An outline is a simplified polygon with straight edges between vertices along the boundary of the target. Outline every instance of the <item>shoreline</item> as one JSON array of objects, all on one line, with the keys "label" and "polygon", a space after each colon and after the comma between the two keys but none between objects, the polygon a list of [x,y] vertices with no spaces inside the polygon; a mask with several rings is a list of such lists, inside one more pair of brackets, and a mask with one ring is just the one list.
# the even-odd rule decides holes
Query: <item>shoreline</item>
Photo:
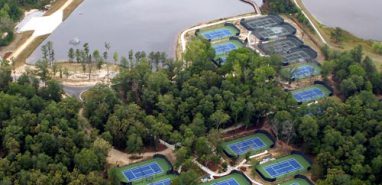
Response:
[{"label": "shoreline", "polygon": [[198,24],[188,28],[180,33],[181,34],[178,34],[177,42],[175,48],[175,55],[176,59],[182,59],[182,55],[183,55],[186,49],[187,41],[186,37],[189,33],[190,32],[203,28],[220,24],[231,21],[236,21],[245,18],[249,18],[253,17],[262,16],[261,14],[253,13],[245,13],[247,14],[243,14],[229,17],[212,20],[207,22]]},{"label": "shoreline", "polygon": [[[382,55],[375,53],[372,48],[373,43],[381,43],[381,41],[363,39],[355,35],[348,31],[341,28],[343,31],[343,37],[346,39],[342,43],[338,44],[333,42],[330,36],[331,33],[335,28],[327,26],[323,24],[309,11],[301,0],[293,0],[296,6],[303,12],[305,17],[310,21],[313,27],[315,26],[322,36],[326,41],[328,46],[332,49],[336,51],[341,51],[341,52],[350,50],[359,45],[363,47],[365,54],[365,56],[369,56],[380,71],[382,71]],[[318,38],[316,33],[314,37]],[[325,45],[325,43],[321,42],[322,45]]]},{"label": "shoreline", "polygon": [[309,8],[305,5],[304,0],[292,0],[294,1],[298,1],[294,3],[298,6],[301,6],[302,8],[298,7],[301,9],[299,10],[305,10],[303,11],[308,12],[310,18],[314,20],[318,25],[323,26],[329,28],[333,28],[338,27],[352,35],[352,36],[364,41],[382,42],[382,39],[380,40],[373,38],[366,38],[362,36],[358,35],[354,33],[350,30],[345,28],[343,28],[339,26],[329,26],[329,25],[325,23],[321,20],[309,10]]},{"label": "shoreline", "polygon": [[[19,45],[14,49],[8,52],[12,53],[4,59],[14,62],[16,66],[25,65],[25,61],[28,56],[32,53],[26,50],[28,47],[31,50],[35,50],[58,26],[62,24],[62,22],[85,0],[69,0],[67,1],[57,1],[55,2],[62,5],[53,12],[49,10],[44,12],[44,16],[31,18],[20,30],[20,35],[26,32],[32,32],[32,35],[27,38],[23,43]],[[50,27],[43,27],[47,25],[53,23]],[[56,6],[52,3],[52,7]]]},{"label": "shoreline", "polygon": [[[323,44],[328,44],[328,43],[324,37],[322,35],[320,31],[316,26],[309,16],[308,15],[308,14],[311,15],[308,9],[306,8],[305,7],[301,0],[294,0],[295,5],[300,9],[303,14],[308,20],[311,25],[315,31],[316,33],[319,37]],[[297,2],[299,1],[302,5],[301,5]],[[314,17],[313,14],[312,17]],[[315,18],[314,20],[316,20]],[[306,13],[307,12],[309,13]]]},{"label": "shoreline", "polygon": [[[318,29],[333,29],[336,27],[329,26],[325,24],[321,21],[314,15],[309,10],[305,5],[303,1],[304,0],[293,0],[296,5],[304,14],[309,20],[313,22],[315,26],[318,26]],[[359,39],[357,40],[376,42],[382,42],[382,40],[370,39],[363,38],[352,33],[352,32],[340,27],[341,29],[349,34],[353,37]]]}]

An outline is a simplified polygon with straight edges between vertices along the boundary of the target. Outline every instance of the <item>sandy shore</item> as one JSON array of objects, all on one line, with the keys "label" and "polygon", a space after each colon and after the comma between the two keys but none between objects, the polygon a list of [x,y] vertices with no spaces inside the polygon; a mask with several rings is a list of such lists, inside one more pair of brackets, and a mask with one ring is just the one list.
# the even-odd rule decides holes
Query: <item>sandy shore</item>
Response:
[{"label": "sandy shore", "polygon": [[18,32],[33,31],[33,35],[29,38],[21,45],[15,50],[13,52],[7,59],[14,59],[18,57],[22,51],[23,51],[38,37],[44,35],[50,34],[63,22],[64,18],[64,10],[75,0],[68,0],[67,2],[60,7],[57,11],[52,14],[48,16],[41,16],[41,14],[35,14],[35,16],[27,16],[26,19],[28,20],[24,20],[18,25],[17,30]]}]

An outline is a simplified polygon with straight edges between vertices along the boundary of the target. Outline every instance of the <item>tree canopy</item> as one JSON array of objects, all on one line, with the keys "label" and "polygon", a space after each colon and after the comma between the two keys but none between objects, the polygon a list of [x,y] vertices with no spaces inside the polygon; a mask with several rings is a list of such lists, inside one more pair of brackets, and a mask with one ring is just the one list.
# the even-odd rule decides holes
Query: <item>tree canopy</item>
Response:
[{"label": "tree canopy", "polygon": [[107,184],[107,180],[102,177],[101,173],[105,167],[105,160],[109,145],[104,141],[97,140],[85,133],[78,118],[78,112],[82,105],[76,100],[72,98],[68,98],[62,99],[62,90],[60,85],[54,81],[49,81],[45,86],[40,87],[37,79],[31,76],[25,75],[21,76],[17,81],[13,82],[9,72],[9,66],[4,65],[0,67],[1,74],[0,79],[0,138],[1,144],[0,151],[0,184],[8,185],[15,184],[87,184],[90,182],[98,184]]}]

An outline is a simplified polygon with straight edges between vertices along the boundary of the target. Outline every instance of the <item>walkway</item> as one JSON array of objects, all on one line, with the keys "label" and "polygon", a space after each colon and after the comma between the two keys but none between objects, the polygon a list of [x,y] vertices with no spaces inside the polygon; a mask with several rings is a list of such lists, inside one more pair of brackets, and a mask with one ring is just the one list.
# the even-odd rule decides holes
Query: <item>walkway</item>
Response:
[{"label": "walkway", "polygon": [[261,14],[261,9],[260,8],[254,0],[240,0],[243,2],[251,5],[255,9],[255,13],[257,14]]},{"label": "walkway", "polygon": [[[198,166],[205,172],[209,174],[210,176],[215,177],[220,177],[228,175],[234,170],[238,170],[240,167],[244,167],[244,166],[248,167],[250,165],[245,165],[245,164],[247,161],[245,159],[239,164],[235,167],[228,165],[227,170],[226,172],[220,173],[216,173],[212,171],[208,168],[204,166],[198,162],[194,158],[193,162]],[[254,184],[259,185],[264,185],[254,180],[246,175],[249,180]]]},{"label": "walkway", "polygon": [[201,169],[205,172],[209,174],[211,176],[216,177],[220,177],[225,176],[231,173],[232,171],[237,169],[242,166],[246,163],[246,160],[245,159],[235,167],[233,167],[229,165],[227,167],[227,171],[221,173],[217,173],[211,170],[205,166],[201,164],[195,159],[192,161]]},{"label": "walkway", "polygon": [[304,8],[302,8],[298,2],[296,1],[298,0],[294,0],[295,5],[300,9],[304,16],[308,19],[309,23],[310,23],[317,34],[322,42],[325,44],[329,44],[327,42],[322,35],[319,30],[311,19],[305,11]]},{"label": "walkway", "polygon": [[[247,160],[245,159],[235,166],[234,167],[228,164],[227,169],[226,171],[221,173],[217,173],[211,170],[205,166],[201,164],[195,159],[193,159],[193,163],[195,164],[201,169],[212,177],[220,177],[228,175],[233,171],[235,170],[240,171],[240,168],[243,167],[249,167],[252,165],[246,164]],[[264,155],[268,153],[267,149],[266,151],[263,152],[252,156],[251,155],[250,159],[258,157]],[[251,181],[253,184],[260,185],[264,185],[260,183],[247,176]]]}]

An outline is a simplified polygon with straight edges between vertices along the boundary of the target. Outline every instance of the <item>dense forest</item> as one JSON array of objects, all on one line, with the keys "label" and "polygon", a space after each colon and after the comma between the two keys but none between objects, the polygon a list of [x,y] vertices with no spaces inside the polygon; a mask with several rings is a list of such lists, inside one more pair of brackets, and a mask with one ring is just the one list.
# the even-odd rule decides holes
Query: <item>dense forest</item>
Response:
[{"label": "dense forest", "polygon": [[[269,120],[277,139],[299,147],[307,153],[315,156],[312,174],[320,185],[381,184],[382,154],[382,105],[375,95],[381,93],[381,75],[368,57],[364,57],[361,47],[342,53],[327,50],[327,61],[323,66],[323,77],[329,82],[333,83],[341,98],[329,98],[317,104],[309,106],[297,104],[290,94],[282,89],[277,80],[281,64],[279,56],[261,57],[251,50],[244,48],[231,52],[225,64],[217,66],[210,61],[215,56],[211,45],[205,40],[194,39],[188,44],[185,59],[193,63],[184,63],[142,52],[132,53],[120,63],[120,73],[113,79],[111,87],[103,85],[98,85],[88,91],[84,98],[84,102],[62,96],[62,88],[57,82],[50,80],[49,55],[43,58],[37,67],[36,75],[26,74],[13,81],[10,65],[3,62],[0,70],[0,139],[1,143],[0,156],[0,184],[92,184],[107,184],[113,182],[114,175],[108,172],[105,159],[108,150],[111,146],[131,153],[141,154],[146,146],[156,147],[159,138],[178,145],[176,152],[177,162],[176,167],[182,166],[182,173],[173,184],[198,184],[199,171],[190,161],[196,157],[203,164],[219,162],[222,152],[218,145],[222,142],[219,130],[240,123],[250,126],[262,124],[265,120]],[[84,52],[85,58],[91,58],[90,52]]]},{"label": "dense forest", "polygon": [[42,82],[37,78],[33,76],[25,74],[14,81],[11,75],[11,67],[3,61],[0,68],[0,140],[1,144],[0,151],[0,184],[4,185],[25,184],[69,184],[73,185],[88,184],[92,183],[97,184],[107,184],[101,172],[105,166],[105,158],[110,145],[104,140],[96,136],[85,132],[82,126],[84,122],[78,115],[81,105],[78,101],[72,98],[62,98],[63,90],[58,82],[49,80]]},{"label": "dense forest", "polygon": [[[191,161],[195,158],[205,165],[219,162],[223,150],[218,146],[222,141],[220,130],[239,123],[248,127],[266,123],[270,124],[277,139],[297,147],[314,158],[312,175],[319,185],[377,185],[382,183],[382,124],[382,104],[376,96],[382,94],[382,76],[370,58],[364,56],[362,46],[346,52],[335,52],[326,47],[322,48],[326,61],[322,66],[322,74],[325,81],[333,86],[339,98],[332,97],[313,105],[298,105],[289,93],[283,90],[278,81],[278,73],[281,67],[281,62],[278,56],[262,57],[251,50],[244,48],[231,52],[225,63],[218,67],[210,60],[214,58],[214,51],[208,41],[195,39],[188,43],[185,55],[186,63],[169,59],[162,53],[129,52],[128,57],[120,57],[115,53],[112,57],[108,57],[107,48],[104,54],[97,50],[92,53],[86,43],[82,49],[68,51],[69,61],[81,63],[84,71],[91,73],[93,65],[100,69],[107,58],[113,58],[114,62],[120,65],[120,73],[113,80],[111,86],[98,85],[86,92],[83,102],[64,96],[61,85],[50,77],[56,73],[52,48],[48,45],[44,56],[37,64],[37,71],[32,74],[25,74],[15,79],[12,75],[12,67],[5,62],[0,63],[0,185],[58,184],[112,184],[115,180],[106,163],[107,152],[112,147],[139,155],[147,146],[156,147],[160,138],[178,146],[176,153],[177,160],[176,167],[182,166],[182,173],[173,184],[198,184],[199,175],[198,170]],[[35,0],[24,1],[0,0],[0,35],[7,32],[7,36],[0,39],[0,45],[6,45],[13,34],[14,23],[21,18],[23,8],[40,8],[48,2]],[[300,12],[290,0],[268,0],[263,8],[270,13],[286,13],[294,15],[302,23],[308,24]]]},{"label": "dense forest", "polygon": [[323,65],[323,71],[322,73],[325,79],[332,78],[336,83],[343,96],[348,97],[357,93],[364,90],[370,91],[376,94],[382,94],[382,74],[378,72],[377,68],[372,60],[368,57],[363,57],[363,48],[359,46],[350,51],[346,52],[342,52],[330,51],[326,46],[322,48],[323,52],[327,61]]},{"label": "dense forest", "polygon": [[181,182],[189,184],[196,184],[197,170],[190,161],[195,157],[204,164],[218,162],[221,154],[219,129],[225,128],[233,124],[242,123],[248,126],[259,124],[268,119],[278,139],[290,144],[302,147],[303,151],[316,156],[312,175],[321,184],[381,184],[381,179],[378,175],[381,171],[381,154],[382,105],[374,94],[379,94],[381,86],[381,75],[369,58],[363,56],[362,48],[358,47],[351,51],[340,53],[329,51],[328,61],[324,65],[324,79],[335,81],[335,87],[341,94],[342,99],[330,98],[312,106],[299,105],[278,85],[277,78],[280,62],[278,57],[263,58],[247,48],[231,52],[226,63],[218,67],[209,61],[214,57],[213,51],[208,42],[196,39],[189,44],[185,56],[186,60],[194,62],[187,66],[171,60],[165,60],[153,67],[153,60],[143,57],[130,61],[113,81],[112,89],[105,86],[98,86],[90,91],[84,103],[85,115],[93,126],[100,130],[102,137],[116,147],[131,152],[140,153],[144,146],[156,145],[158,137],[179,145],[177,152],[177,166],[183,165],[183,173],[175,183]]},{"label": "dense forest", "polygon": [[19,21],[22,17],[24,15],[23,11],[27,9],[35,8],[40,9],[50,2],[50,0],[0,0],[0,46],[5,46],[7,45],[13,40],[14,36],[14,31],[15,23]]}]

